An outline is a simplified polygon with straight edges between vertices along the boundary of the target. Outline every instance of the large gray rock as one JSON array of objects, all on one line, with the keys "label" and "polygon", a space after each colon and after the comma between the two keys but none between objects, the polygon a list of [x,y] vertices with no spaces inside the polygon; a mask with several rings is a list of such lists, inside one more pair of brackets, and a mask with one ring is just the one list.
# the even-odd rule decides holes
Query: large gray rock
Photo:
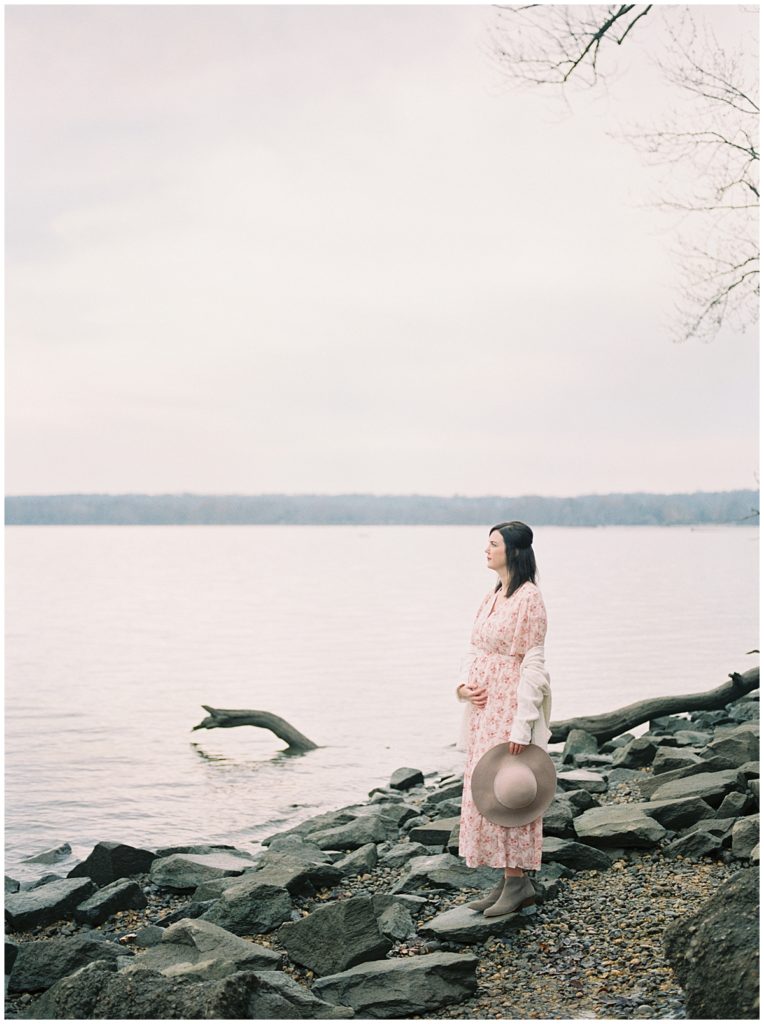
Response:
[{"label": "large gray rock", "polygon": [[704,759],[692,748],[681,748],[662,747],[657,751],[652,764],[653,775],[661,774],[691,765],[704,765]]},{"label": "large gray rock", "polygon": [[584,844],[554,837],[544,837],[543,842],[543,856],[544,860],[556,861],[574,870],[607,870],[611,865],[611,859],[604,852]]},{"label": "large gray rock", "polygon": [[141,909],[147,906],[148,902],[138,883],[129,879],[120,879],[98,890],[75,908],[73,917],[79,922],[94,925],[102,923],[118,911],[130,909]]},{"label": "large gray rock", "polygon": [[626,745],[615,751],[612,763],[614,767],[637,768],[650,765],[655,757],[659,746],[656,739],[646,734],[633,739]]},{"label": "large gray rock", "polygon": [[[377,907],[379,896],[375,895],[372,899],[373,907],[381,934],[387,937],[393,942],[402,941],[415,935],[416,929],[411,914],[410,909],[393,897],[394,902],[382,908]],[[391,898],[384,894],[382,898]]]},{"label": "large gray rock", "polygon": [[410,789],[419,785],[424,785],[424,776],[420,769],[407,768],[403,767],[394,771],[391,777],[389,785],[393,789],[401,791]]},{"label": "large gray rock", "polygon": [[521,928],[532,916],[521,911],[499,917],[489,918],[463,904],[439,914],[418,929],[421,934],[428,937],[467,944],[482,943],[491,936],[500,935]]},{"label": "large gray rock", "polygon": [[699,797],[691,797],[684,798],[641,802],[635,805],[666,828],[673,831],[680,831],[703,819],[715,816],[715,811],[711,806]]},{"label": "large gray rock", "polygon": [[198,978],[201,972],[206,979],[223,977],[240,970],[274,970],[280,965],[280,955],[265,947],[245,940],[211,922],[194,919],[185,919],[168,927],[165,931],[161,942],[137,954],[129,964],[130,971],[151,970],[174,977],[185,975]]},{"label": "large gray rock", "polygon": [[745,789],[745,778],[736,769],[716,772],[705,772],[668,782],[654,790],[650,798],[652,800],[678,799],[690,797],[698,797],[702,799],[713,807],[718,807],[727,793],[733,791],[741,791]]},{"label": "large gray rock", "polygon": [[151,881],[161,887],[183,892],[192,890],[207,880],[240,875],[246,870],[254,867],[255,861],[252,856],[241,851],[232,850],[206,854],[175,854],[155,860],[151,865],[150,874]]},{"label": "large gray rock", "polygon": [[266,933],[290,918],[292,910],[292,901],[288,892],[285,888],[261,882],[256,874],[242,879],[224,891],[220,898],[205,912],[201,915],[200,920],[209,921],[239,936]]},{"label": "large gray rock", "polygon": [[728,831],[727,825],[722,829],[708,827],[710,823],[719,825],[712,818],[698,823],[697,827],[686,833],[665,846],[663,850],[663,856],[668,858],[679,856],[691,860],[698,860],[706,856],[718,856],[723,848],[727,843],[726,835]]},{"label": "large gray rock", "polygon": [[381,866],[386,867],[400,867],[415,857],[429,855],[430,851],[422,844],[411,842],[403,842],[395,845],[382,855],[380,862]]},{"label": "large gray rock", "polygon": [[736,821],[731,830],[731,847],[732,853],[736,858],[749,859],[753,850],[759,842],[760,824],[760,814],[754,814]]},{"label": "large gray rock", "polygon": [[296,859],[302,859],[308,862],[315,863],[323,862],[328,863],[333,862],[330,854],[323,850],[307,838],[296,834],[276,835],[270,843],[265,853],[257,857],[257,867],[266,867],[275,856],[282,857],[286,854]]},{"label": "large gray rock", "polygon": [[759,868],[746,868],[734,874],[694,914],[671,923],[664,934],[664,951],[686,995],[687,1017],[693,1019],[758,1019],[760,1014],[758,983],[759,945]]},{"label": "large gray rock", "polygon": [[598,753],[599,748],[596,736],[581,729],[572,729],[568,734],[563,748],[561,760],[563,764],[574,763],[575,755],[585,753]]},{"label": "large gray rock", "polygon": [[745,723],[718,737],[708,744],[708,750],[715,754],[725,758],[737,766],[759,757],[759,730],[758,723]]},{"label": "large gray rock", "polygon": [[671,771],[664,772],[660,775],[654,775],[643,772],[634,780],[641,796],[646,800],[650,800],[654,793],[669,782],[673,782],[696,775],[719,771],[729,771],[729,762],[725,759],[717,757],[712,757],[704,760],[703,764],[690,764],[683,768],[676,768]]},{"label": "large gray rock", "polygon": [[68,858],[72,853],[72,848],[68,842],[63,842],[57,846],[44,851],[40,853],[23,858],[23,863],[34,864],[36,863],[48,865],[58,863]]},{"label": "large gray rock", "polygon": [[[293,894],[312,894],[316,889],[336,885],[344,876],[343,871],[335,864],[293,856],[289,850],[273,852],[268,855],[252,874],[262,882],[283,887]],[[198,889],[196,895],[200,898]]]},{"label": "large gray rock", "polygon": [[435,805],[446,801],[455,800],[460,800],[463,794],[463,778],[458,779],[444,780],[439,786],[428,792],[426,805]]},{"label": "large gray rock", "polygon": [[293,961],[309,968],[319,975],[332,974],[357,964],[383,957],[392,948],[392,941],[381,932],[370,896],[360,896],[325,904],[297,922],[284,924],[279,930],[279,939]]},{"label": "large gray rock", "polygon": [[436,846],[445,847],[453,828],[458,825],[460,820],[459,815],[448,818],[439,818],[410,830],[408,834],[410,840],[428,846]]},{"label": "large gray rock", "polygon": [[4,890],[6,895],[10,893],[18,892],[20,888],[20,882],[12,877],[5,875],[5,886]]},{"label": "large gray rock", "polygon": [[99,935],[86,933],[69,937],[19,943],[16,958],[10,976],[8,987],[10,992],[33,992],[44,991],[60,979],[72,973],[88,963],[98,960],[107,960],[130,955],[130,951],[116,943],[106,940]]},{"label": "large gray rock", "polygon": [[663,826],[639,809],[635,809],[635,805],[624,804],[605,806],[584,811],[581,815],[574,819],[573,825],[577,836],[582,842],[596,845],[629,848],[650,848],[656,846],[666,835],[666,830]]},{"label": "large gray rock", "polygon": [[56,983],[24,1013],[25,1017],[37,1020],[62,1019],[138,1019],[181,1020],[200,1019],[221,1020],[310,1019],[344,1018],[351,1015],[346,1008],[332,1006],[318,1000],[286,975],[270,971],[257,972],[248,970],[205,983],[185,977],[169,978],[152,971],[143,971],[139,986],[129,972],[117,972],[114,963],[97,961]]},{"label": "large gray rock", "polygon": [[310,839],[322,849],[353,850],[371,843],[380,843],[386,840],[398,838],[398,825],[388,817],[380,813],[360,816],[338,827],[310,833]]},{"label": "large gray rock", "polygon": [[23,930],[54,922],[70,915],[80,903],[93,893],[95,886],[91,878],[68,878],[51,882],[29,891],[10,894],[5,898],[5,915],[6,921],[12,930]]},{"label": "large gray rock", "polygon": [[495,886],[502,874],[501,869],[487,868],[468,868],[462,860],[450,854],[437,854],[430,856],[413,858],[407,865],[407,871],[392,888],[392,893],[414,893],[420,890],[435,889],[459,890],[472,887],[489,888]]},{"label": "large gray rock", "polygon": [[98,842],[88,857],[68,872],[68,878],[89,877],[100,887],[117,880],[136,874],[142,874],[149,871],[156,856],[153,852],[114,842]]},{"label": "large gray rock", "polygon": [[473,955],[438,952],[414,957],[401,958],[363,964],[344,972],[319,979],[313,986],[313,992],[324,1000],[352,1007],[359,1017],[376,1019],[409,1017],[458,1003],[471,996],[478,989],[475,974],[479,959]]},{"label": "large gray rock", "polygon": [[334,867],[346,877],[350,877],[369,872],[375,867],[379,859],[378,848],[373,842],[352,851],[334,863]]},{"label": "large gray rock", "polygon": [[353,806],[342,808],[337,810],[326,812],[311,817],[291,828],[262,839],[261,844],[266,847],[270,845],[275,838],[284,838],[290,836],[300,836],[310,840],[312,833],[331,829],[347,823],[354,819],[363,809],[359,806]]},{"label": "large gray rock", "polygon": [[574,815],[572,805],[567,799],[555,798],[543,814],[543,830],[545,835],[563,838],[575,838],[576,834],[573,825]]}]

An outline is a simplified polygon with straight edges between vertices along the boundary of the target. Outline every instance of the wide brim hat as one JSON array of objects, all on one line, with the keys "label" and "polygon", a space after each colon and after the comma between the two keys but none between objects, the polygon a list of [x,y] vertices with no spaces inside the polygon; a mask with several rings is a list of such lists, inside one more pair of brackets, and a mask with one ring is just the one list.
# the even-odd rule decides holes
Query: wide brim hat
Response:
[{"label": "wide brim hat", "polygon": [[534,744],[529,744],[518,754],[510,754],[507,741],[490,748],[480,759],[473,770],[471,782],[472,796],[478,811],[491,822],[506,827],[514,827],[527,824],[539,817],[552,802],[556,789],[556,772],[553,762],[545,750]]}]

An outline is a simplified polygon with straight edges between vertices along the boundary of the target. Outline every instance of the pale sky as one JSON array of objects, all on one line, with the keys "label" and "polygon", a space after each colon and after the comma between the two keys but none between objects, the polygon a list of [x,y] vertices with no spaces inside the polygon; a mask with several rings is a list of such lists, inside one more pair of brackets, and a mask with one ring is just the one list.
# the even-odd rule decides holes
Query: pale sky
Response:
[{"label": "pale sky", "polygon": [[[668,327],[678,279],[673,221],[649,205],[660,173],[612,132],[660,113],[672,96],[648,58],[659,44],[661,22],[648,16],[620,55],[621,74],[606,94],[572,94],[569,113],[544,93],[510,90],[489,55],[488,32],[497,15],[489,6],[7,6],[6,10],[6,491],[11,494],[102,492],[541,494],[716,490],[757,487],[757,333],[724,331],[712,342],[673,343]],[[756,27],[737,7],[703,9],[730,37]]]}]

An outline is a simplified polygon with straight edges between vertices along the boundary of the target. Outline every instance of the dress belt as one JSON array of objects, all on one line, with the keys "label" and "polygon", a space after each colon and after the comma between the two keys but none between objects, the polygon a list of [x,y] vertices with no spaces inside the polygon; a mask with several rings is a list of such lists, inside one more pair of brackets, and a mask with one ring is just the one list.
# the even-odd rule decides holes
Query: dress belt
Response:
[{"label": "dress belt", "polygon": [[478,649],[478,656],[497,657],[507,659],[513,659],[517,658],[522,659],[523,655],[517,654],[506,654],[494,651],[485,651]]}]

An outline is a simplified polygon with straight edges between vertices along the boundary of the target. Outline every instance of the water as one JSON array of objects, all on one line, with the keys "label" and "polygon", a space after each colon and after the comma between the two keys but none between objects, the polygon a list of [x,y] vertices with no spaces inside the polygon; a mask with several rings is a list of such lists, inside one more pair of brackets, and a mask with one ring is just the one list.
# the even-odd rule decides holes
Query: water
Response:
[{"label": "water", "polygon": [[[475,610],[496,577],[484,567],[485,530],[474,527],[243,526],[95,527],[10,527],[6,529],[6,870],[17,878],[37,877],[42,869],[19,864],[22,857],[68,840],[79,858],[103,838],[152,847],[193,841],[230,842],[243,847],[316,812],[362,799],[402,764],[429,771],[458,770],[462,756],[453,748],[460,710],[453,693]],[[758,530],[754,527],[538,528],[534,545],[549,619],[547,650],[556,719],[608,710],[645,697],[709,689],[757,663],[758,634]],[[322,747],[304,756],[286,756],[274,735],[256,728],[191,732],[205,714],[201,705],[268,710],[283,716]]]}]

